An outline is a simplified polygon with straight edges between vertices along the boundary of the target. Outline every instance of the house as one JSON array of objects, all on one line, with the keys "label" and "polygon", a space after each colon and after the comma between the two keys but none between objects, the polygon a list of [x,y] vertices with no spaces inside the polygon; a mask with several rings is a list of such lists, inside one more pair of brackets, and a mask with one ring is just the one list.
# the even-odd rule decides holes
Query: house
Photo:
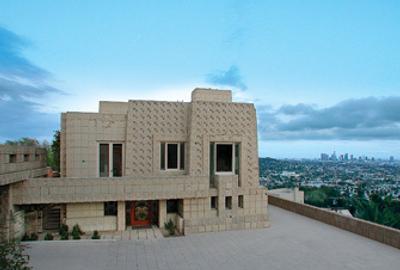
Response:
[{"label": "house", "polygon": [[[259,177],[256,112],[253,104],[232,102],[232,93],[228,90],[194,89],[191,102],[177,102],[130,100],[126,102],[100,101],[98,113],[68,112],[61,114],[61,165],[60,178],[30,178],[11,186],[11,201],[16,210],[39,212],[40,222],[35,219],[36,230],[53,229],[63,222],[70,226],[78,223],[83,231],[107,231],[156,226],[163,228],[165,223],[171,220],[181,234],[239,229],[261,228],[268,226],[266,190],[259,186]],[[59,222],[54,223],[54,217],[59,217]]]}]

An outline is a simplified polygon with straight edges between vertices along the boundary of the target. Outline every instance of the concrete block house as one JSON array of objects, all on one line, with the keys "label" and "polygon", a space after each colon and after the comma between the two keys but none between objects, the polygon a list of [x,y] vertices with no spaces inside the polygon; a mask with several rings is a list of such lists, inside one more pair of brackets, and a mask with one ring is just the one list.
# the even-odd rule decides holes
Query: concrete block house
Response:
[{"label": "concrete block house", "polygon": [[[191,102],[175,102],[132,100],[125,102],[100,101],[98,113],[71,112],[61,113],[61,178],[30,178],[11,187],[11,201],[14,206],[22,209],[27,206],[41,205],[59,212],[59,222],[71,226],[78,223],[83,231],[108,231],[155,226],[162,228],[170,219],[182,234],[240,229],[262,228],[268,226],[266,189],[259,187],[259,177],[256,112],[253,104],[232,102],[232,93],[228,90],[194,89]],[[42,228],[48,227],[42,218]]]}]

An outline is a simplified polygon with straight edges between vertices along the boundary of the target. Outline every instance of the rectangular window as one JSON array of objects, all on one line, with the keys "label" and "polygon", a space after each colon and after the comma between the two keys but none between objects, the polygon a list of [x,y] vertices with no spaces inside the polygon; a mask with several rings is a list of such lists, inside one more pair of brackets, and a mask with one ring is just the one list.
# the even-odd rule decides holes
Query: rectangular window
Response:
[{"label": "rectangular window", "polygon": [[30,155],[28,154],[24,154],[24,162],[28,162],[30,157]]},{"label": "rectangular window", "polygon": [[238,207],[240,208],[244,208],[244,200],[243,195],[239,195],[238,198]]},{"label": "rectangular window", "polygon": [[231,196],[227,196],[226,198],[225,196],[225,208],[228,209],[232,209],[232,198]]},{"label": "rectangular window", "polygon": [[104,215],[107,216],[117,216],[118,209],[117,204],[117,202],[104,202]]},{"label": "rectangular window", "polygon": [[217,198],[218,197],[215,196],[211,197],[211,209],[217,209]]},{"label": "rectangular window", "polygon": [[169,144],[168,142],[167,147],[167,169],[178,169],[178,144]]},{"label": "rectangular window", "polygon": [[216,147],[216,172],[223,172],[221,173],[228,172],[232,172],[233,174],[233,145],[231,144],[217,144]]},{"label": "rectangular window", "polygon": [[178,200],[167,200],[167,213],[178,213]]},{"label": "rectangular window", "polygon": [[238,175],[238,186],[241,187],[240,169],[240,145],[239,143],[235,143],[235,175]]},{"label": "rectangular window", "polygon": [[35,159],[36,161],[40,160],[40,154],[35,153],[37,154],[35,154]]},{"label": "rectangular window", "polygon": [[112,143],[103,143],[99,145],[99,177],[121,177],[123,174],[123,144],[119,143],[114,144]]},{"label": "rectangular window", "polygon": [[213,176],[215,172],[214,168],[215,162],[214,160],[215,156],[215,143],[210,143],[210,176]]},{"label": "rectangular window", "polygon": [[109,175],[109,144],[100,144],[99,151],[99,176],[102,177],[108,177]]},{"label": "rectangular window", "polygon": [[235,174],[238,175],[239,175],[240,171],[240,145],[241,144],[237,143],[235,145]]},{"label": "rectangular window", "polygon": [[165,170],[165,143],[161,143],[160,156],[160,166],[161,170]]},{"label": "rectangular window", "polygon": [[116,177],[121,177],[122,175],[122,144],[113,144],[113,176]]},{"label": "rectangular window", "polygon": [[184,170],[185,160],[185,143],[168,143],[162,142],[160,145],[160,169],[163,170]]},{"label": "rectangular window", "polygon": [[9,163],[16,163],[17,158],[16,154],[10,154],[9,157]]},{"label": "rectangular window", "polygon": [[180,157],[179,155],[180,163],[180,169],[183,170],[184,170],[185,156],[185,145],[184,143],[180,143]]}]

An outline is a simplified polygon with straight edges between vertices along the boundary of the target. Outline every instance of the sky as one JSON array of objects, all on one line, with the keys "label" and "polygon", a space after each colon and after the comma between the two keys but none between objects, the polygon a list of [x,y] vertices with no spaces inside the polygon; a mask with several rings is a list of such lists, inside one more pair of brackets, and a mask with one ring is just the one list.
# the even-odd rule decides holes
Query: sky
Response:
[{"label": "sky", "polygon": [[257,109],[260,156],[279,158],[318,158],[321,152],[351,153],[356,156],[365,155],[379,158],[400,157],[400,1],[339,0],[313,1],[172,1],[42,1],[1,0],[0,6],[0,142],[25,137],[51,140],[53,132],[60,127],[60,111],[98,111],[98,100],[126,101],[130,99],[177,100],[190,101],[190,92],[197,87],[232,89],[234,101],[254,103]]}]

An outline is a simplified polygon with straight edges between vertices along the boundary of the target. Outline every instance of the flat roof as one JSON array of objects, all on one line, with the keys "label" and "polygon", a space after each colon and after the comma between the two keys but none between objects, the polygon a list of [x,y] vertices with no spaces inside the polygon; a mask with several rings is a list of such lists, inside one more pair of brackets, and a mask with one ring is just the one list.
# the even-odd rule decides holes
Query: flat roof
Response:
[{"label": "flat roof", "polygon": [[219,270],[250,269],[286,269],[290,270],[329,269],[399,269],[400,261],[400,250],[352,233],[273,206],[269,206],[271,222],[271,228],[252,230],[193,234],[185,237],[174,237],[151,240],[121,241],[87,241],[83,240],[75,241],[55,241],[33,242],[27,252],[31,255],[31,263],[35,269],[49,270],[78,269],[178,269],[215,269]]}]

